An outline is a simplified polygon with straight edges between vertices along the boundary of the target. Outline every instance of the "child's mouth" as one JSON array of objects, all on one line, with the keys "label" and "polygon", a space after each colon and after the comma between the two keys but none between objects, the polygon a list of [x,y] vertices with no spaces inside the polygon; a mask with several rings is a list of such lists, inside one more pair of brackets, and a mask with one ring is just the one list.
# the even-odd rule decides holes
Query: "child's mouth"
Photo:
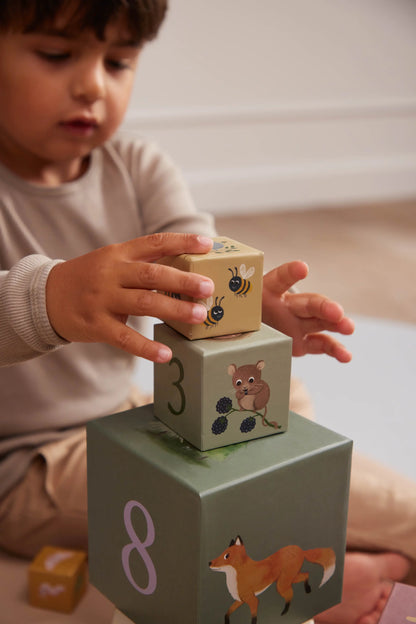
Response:
[{"label": "child's mouth", "polygon": [[98,125],[96,121],[94,120],[83,119],[79,118],[80,119],[74,119],[63,122],[62,121],[60,125],[66,130],[74,134],[82,136],[87,136],[93,133],[97,129]]}]

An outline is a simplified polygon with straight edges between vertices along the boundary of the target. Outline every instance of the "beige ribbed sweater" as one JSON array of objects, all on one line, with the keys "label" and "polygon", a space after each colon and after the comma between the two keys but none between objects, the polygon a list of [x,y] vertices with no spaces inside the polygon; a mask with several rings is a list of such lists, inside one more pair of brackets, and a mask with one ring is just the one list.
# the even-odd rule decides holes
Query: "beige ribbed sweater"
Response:
[{"label": "beige ribbed sweater", "polygon": [[127,397],[135,357],[104,344],[66,343],[55,333],[48,320],[45,304],[45,284],[50,270],[56,262],[80,255],[107,244],[120,242],[151,233],[165,231],[197,232],[211,236],[216,233],[210,216],[197,213],[182,178],[169,159],[152,144],[118,138],[93,152],[88,171],[78,180],[52,188],[31,185],[0,165],[0,496],[15,484],[24,473],[36,446],[66,436],[72,428],[84,425],[88,420],[114,411]]}]

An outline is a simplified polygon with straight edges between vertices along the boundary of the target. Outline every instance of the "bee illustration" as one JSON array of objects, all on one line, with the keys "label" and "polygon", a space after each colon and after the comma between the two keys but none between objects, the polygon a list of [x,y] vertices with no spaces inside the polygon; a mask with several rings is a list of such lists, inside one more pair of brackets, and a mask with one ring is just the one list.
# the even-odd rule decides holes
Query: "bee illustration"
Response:
[{"label": "bee illustration", "polygon": [[239,272],[236,266],[233,271],[231,268],[227,269],[231,272],[232,276],[229,282],[229,287],[231,291],[237,296],[246,296],[253,286],[249,280],[255,273],[255,268],[251,267],[247,270],[245,264],[240,264]]},{"label": "bee illustration", "polygon": [[212,296],[205,301],[199,302],[206,307],[207,311],[207,317],[204,323],[207,328],[213,327],[223,318],[224,314],[224,310],[221,304],[224,298],[224,296],[220,298],[218,297],[215,298],[215,304]]}]

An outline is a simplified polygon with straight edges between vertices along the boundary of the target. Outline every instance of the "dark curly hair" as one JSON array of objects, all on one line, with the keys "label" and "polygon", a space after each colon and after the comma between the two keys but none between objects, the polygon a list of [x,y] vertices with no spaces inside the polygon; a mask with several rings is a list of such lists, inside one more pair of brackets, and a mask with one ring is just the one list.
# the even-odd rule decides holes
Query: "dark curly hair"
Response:
[{"label": "dark curly hair", "polygon": [[88,29],[93,31],[98,39],[104,39],[105,29],[110,22],[120,16],[124,17],[129,30],[135,41],[140,44],[155,38],[166,14],[168,0],[0,0],[0,31],[17,30],[24,32],[32,32],[51,25],[61,13],[68,14],[67,29],[76,31]]}]

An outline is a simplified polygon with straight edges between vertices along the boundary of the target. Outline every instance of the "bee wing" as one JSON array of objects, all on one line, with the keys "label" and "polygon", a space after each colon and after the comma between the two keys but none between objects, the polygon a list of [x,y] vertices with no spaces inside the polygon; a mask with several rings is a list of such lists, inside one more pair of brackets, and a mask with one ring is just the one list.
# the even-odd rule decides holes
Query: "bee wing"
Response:
[{"label": "bee wing", "polygon": [[255,271],[255,267],[251,266],[247,271],[245,276],[245,279],[248,279],[254,275]]},{"label": "bee wing", "polygon": [[212,307],[213,302],[213,298],[212,296],[205,300],[203,299],[196,300],[198,301],[195,302],[205,307],[207,311]]},{"label": "bee wing", "polygon": [[247,274],[246,265],[243,263],[242,263],[239,268],[239,270],[240,274],[243,279],[246,279],[246,272]]}]

